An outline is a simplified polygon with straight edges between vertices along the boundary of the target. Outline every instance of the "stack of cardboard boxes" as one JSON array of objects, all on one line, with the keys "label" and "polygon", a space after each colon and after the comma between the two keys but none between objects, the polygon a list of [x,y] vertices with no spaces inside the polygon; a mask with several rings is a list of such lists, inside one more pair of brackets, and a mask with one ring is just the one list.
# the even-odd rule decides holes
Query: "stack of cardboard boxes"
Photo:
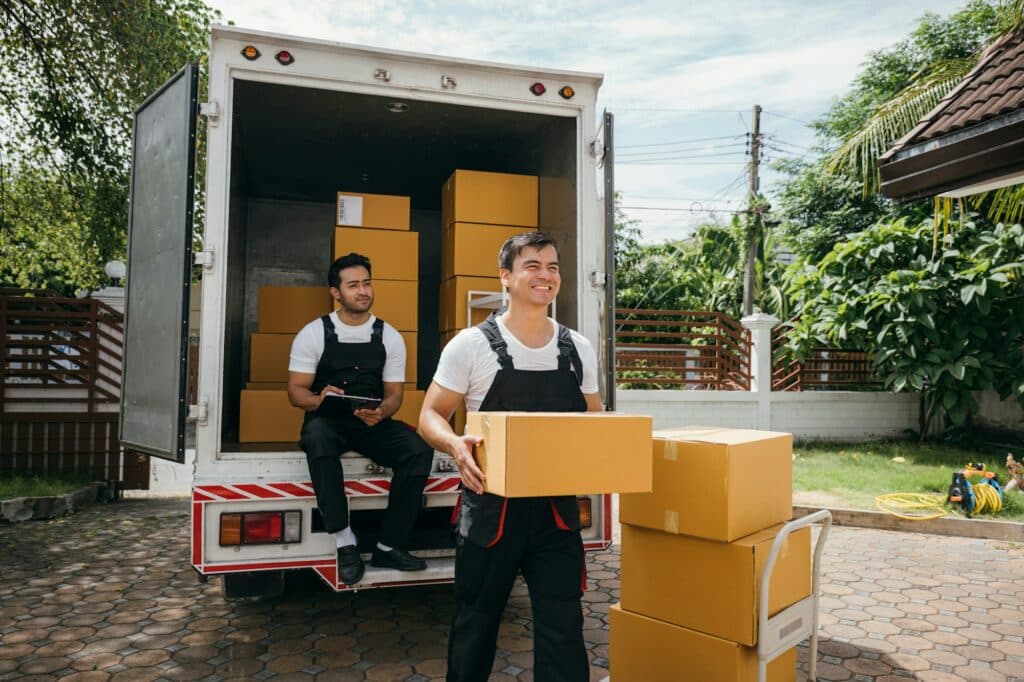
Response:
[{"label": "stack of cardboard boxes", "polygon": [[[439,328],[442,348],[460,330],[481,323],[491,311],[484,309],[469,310],[469,297],[502,292],[497,257],[501,245],[511,236],[536,230],[538,223],[538,180],[535,176],[463,170],[458,168],[445,182],[442,193],[442,262],[439,298]],[[455,431],[461,434],[465,423],[465,412],[460,408],[455,417]]]},{"label": "stack of cardboard boxes", "polygon": [[[706,427],[689,427],[655,432],[653,454],[653,493],[623,494],[620,499],[621,543],[621,603],[610,610],[610,660],[612,680],[695,680],[731,682],[757,680],[757,609],[762,569],[776,534],[792,514],[792,439],[789,434]],[[808,596],[811,588],[810,531],[806,529],[791,534],[778,558],[769,587],[769,617]],[[776,681],[795,679],[796,649],[770,663],[767,679]]]},{"label": "stack of cardboard boxes", "polygon": [[[418,234],[410,231],[410,197],[339,192],[337,196],[337,217],[332,240],[332,258],[323,265],[324,273],[333,259],[352,252],[361,253],[371,259],[375,299],[373,313],[396,328],[404,338],[407,354],[405,399],[395,418],[416,425],[424,392],[416,391],[418,337]],[[257,332],[250,336],[250,379],[240,397],[239,442],[294,442],[298,440],[303,412],[289,404],[286,389],[290,348],[296,333],[308,323],[332,311],[332,300],[326,286],[307,287],[291,286],[264,286],[259,288]]]}]

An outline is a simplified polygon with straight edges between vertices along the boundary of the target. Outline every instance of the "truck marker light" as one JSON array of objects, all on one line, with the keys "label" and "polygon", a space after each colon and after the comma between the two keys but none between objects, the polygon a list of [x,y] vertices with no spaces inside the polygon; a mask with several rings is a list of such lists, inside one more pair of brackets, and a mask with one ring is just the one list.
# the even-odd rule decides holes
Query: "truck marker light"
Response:
[{"label": "truck marker light", "polygon": [[220,546],[236,546],[241,544],[241,527],[242,515],[237,513],[232,514],[222,514],[220,518]]},{"label": "truck marker light", "polygon": [[295,61],[294,56],[289,52],[285,50],[281,50],[275,55],[275,59],[282,65],[287,66],[291,64]]},{"label": "truck marker light", "polygon": [[530,92],[536,96],[542,95],[546,92],[546,88],[543,83],[536,82],[530,86]]},{"label": "truck marker light", "polygon": [[301,520],[302,516],[300,511],[289,511],[284,513],[284,543],[301,542]]},{"label": "truck marker light", "polygon": [[405,103],[401,102],[390,102],[385,105],[386,110],[392,113],[404,113],[408,111],[409,105]]},{"label": "truck marker light", "polygon": [[560,96],[564,99],[571,99],[575,93],[574,89],[570,86],[564,86],[558,91]]},{"label": "truck marker light", "polygon": [[260,51],[256,47],[252,45],[248,45],[241,50],[242,56],[251,61],[258,59],[261,55]]},{"label": "truck marker light", "polygon": [[592,500],[588,497],[581,497],[577,499],[578,505],[581,528],[585,529],[592,527]]}]

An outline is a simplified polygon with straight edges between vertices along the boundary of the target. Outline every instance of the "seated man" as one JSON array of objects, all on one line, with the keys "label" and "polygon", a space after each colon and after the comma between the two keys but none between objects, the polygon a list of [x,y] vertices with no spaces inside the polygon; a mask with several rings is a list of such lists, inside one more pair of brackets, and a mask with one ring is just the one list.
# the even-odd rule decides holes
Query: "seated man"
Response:
[{"label": "seated man", "polygon": [[[371,314],[373,295],[370,260],[353,252],[334,261],[327,276],[331,295],[341,305],[337,311],[307,324],[294,339],[290,356],[288,390],[290,403],[306,411],[300,438],[326,529],[336,540],[338,577],[347,585],[359,582],[365,570],[350,523],[340,455],[350,448],[393,470],[388,506],[370,565],[412,571],[426,569],[426,562],[401,548],[408,543],[419,510],[426,480],[432,466],[433,450],[406,425],[391,418],[402,404],[406,353],[403,341],[396,329]],[[348,407],[349,401],[338,396],[346,394],[381,399],[375,407],[362,406]],[[324,400],[339,401],[329,410],[320,408]]]}]

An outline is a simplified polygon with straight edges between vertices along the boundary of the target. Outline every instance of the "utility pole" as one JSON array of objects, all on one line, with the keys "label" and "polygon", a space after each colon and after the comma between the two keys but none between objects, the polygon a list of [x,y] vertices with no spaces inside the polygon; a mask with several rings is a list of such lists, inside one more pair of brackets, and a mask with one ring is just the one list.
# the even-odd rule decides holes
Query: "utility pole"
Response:
[{"label": "utility pole", "polygon": [[761,144],[760,135],[760,118],[762,110],[761,105],[754,105],[752,131],[750,151],[751,155],[749,194],[748,198],[746,260],[744,275],[743,300],[743,316],[750,316],[753,312],[753,301],[757,251],[760,219],[758,204],[760,151]]}]

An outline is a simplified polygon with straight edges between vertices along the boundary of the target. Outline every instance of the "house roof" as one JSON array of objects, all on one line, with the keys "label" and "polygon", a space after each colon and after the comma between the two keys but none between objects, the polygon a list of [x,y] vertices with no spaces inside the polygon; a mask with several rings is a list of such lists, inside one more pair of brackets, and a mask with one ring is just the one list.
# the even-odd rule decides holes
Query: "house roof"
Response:
[{"label": "house roof", "polygon": [[1020,172],[1024,162],[1024,29],[1005,35],[988,48],[975,68],[909,132],[880,157],[878,163],[882,178],[882,193],[893,198],[908,199],[941,193]]}]

